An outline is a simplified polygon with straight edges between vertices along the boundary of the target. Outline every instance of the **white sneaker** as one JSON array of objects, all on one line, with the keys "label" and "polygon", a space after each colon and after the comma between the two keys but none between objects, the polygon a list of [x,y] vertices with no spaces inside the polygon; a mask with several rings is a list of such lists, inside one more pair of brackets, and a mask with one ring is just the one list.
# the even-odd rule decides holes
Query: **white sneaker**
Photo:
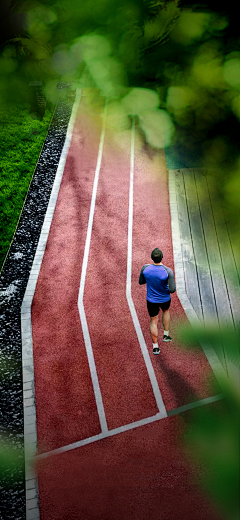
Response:
[{"label": "white sneaker", "polygon": [[172,341],[172,338],[168,335],[169,336],[165,335],[163,337],[163,342],[167,342]]}]

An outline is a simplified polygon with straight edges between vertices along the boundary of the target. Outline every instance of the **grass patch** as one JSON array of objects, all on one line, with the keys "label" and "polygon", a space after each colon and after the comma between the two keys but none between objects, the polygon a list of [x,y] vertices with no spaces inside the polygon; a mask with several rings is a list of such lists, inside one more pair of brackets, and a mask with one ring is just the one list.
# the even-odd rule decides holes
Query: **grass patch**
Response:
[{"label": "grass patch", "polygon": [[43,144],[45,140],[51,119],[53,114],[53,110],[46,110],[43,120],[33,119],[29,113],[29,103],[14,103],[12,102],[0,108],[0,271],[1,269],[16,229],[23,205]]}]

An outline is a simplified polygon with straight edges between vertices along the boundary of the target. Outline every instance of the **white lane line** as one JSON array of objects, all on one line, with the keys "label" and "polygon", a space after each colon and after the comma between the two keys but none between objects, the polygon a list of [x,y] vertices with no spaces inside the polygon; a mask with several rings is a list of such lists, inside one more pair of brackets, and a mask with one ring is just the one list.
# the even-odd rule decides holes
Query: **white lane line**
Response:
[{"label": "white lane line", "polygon": [[102,433],[106,434],[108,430],[105,412],[99,383],[97,373],[90,337],[88,327],[86,316],[83,303],[84,290],[86,277],[92,230],[97,190],[102,157],[105,133],[107,110],[107,100],[106,102],[103,117],[103,122],[101,135],[94,181],[92,195],[89,217],[86,240],[83,260],[79,292],[78,301],[78,306],[82,328],[86,349],[95,397]]},{"label": "white lane line", "polygon": [[144,359],[158,408],[162,418],[167,416],[166,409],[161,394],[156,377],[149,354],[147,347],[136,312],[131,293],[132,262],[132,245],[133,223],[133,193],[134,171],[134,160],[135,138],[135,121],[134,117],[132,121],[131,142],[131,149],[130,172],[129,199],[129,209],[128,232],[127,274],[126,289],[126,296],[134,325],[140,346]]},{"label": "white lane line", "polygon": [[[25,461],[26,501],[26,520],[30,520],[39,518],[38,492],[38,484],[36,475],[34,469],[34,456],[37,451],[37,440],[36,417],[34,376],[33,347],[31,316],[31,306],[38,278],[51,224],[66,161],[67,156],[71,141],[74,126],[81,97],[81,90],[77,89],[75,102],[72,111],[67,130],[65,142],[62,151],[53,186],[40,237],[31,270],[27,286],[21,308],[21,325],[22,347],[23,398],[24,402],[24,439]],[[31,497],[34,496],[34,501]]]},{"label": "white lane line", "polygon": [[218,401],[224,399],[224,394],[219,394],[214,396],[213,396],[202,399],[188,404],[175,409],[169,410],[167,413],[168,417],[182,413],[191,409],[194,409],[200,407],[204,405],[210,404]]},{"label": "white lane line", "polygon": [[[53,450],[37,455],[35,459],[36,461],[45,459],[51,456],[58,455],[65,453],[92,443],[101,440],[135,429],[139,427],[159,421],[163,419],[161,412],[156,414],[156,415],[131,423],[122,426],[108,431],[106,434],[102,433],[76,442],[68,445],[63,446]],[[191,409],[206,405],[224,399],[224,394],[219,394],[214,396],[197,401],[172,410],[168,411],[167,415],[168,417],[180,414]]]},{"label": "white lane line", "polygon": [[48,456],[56,455],[79,448],[88,444],[117,435],[118,434],[149,424],[162,419],[162,415],[158,412],[156,415],[149,417],[143,419],[132,423],[127,424],[111,430],[109,430],[105,433],[101,433],[97,435],[76,442],[56,449],[36,456],[36,461],[44,459],[50,457]]}]

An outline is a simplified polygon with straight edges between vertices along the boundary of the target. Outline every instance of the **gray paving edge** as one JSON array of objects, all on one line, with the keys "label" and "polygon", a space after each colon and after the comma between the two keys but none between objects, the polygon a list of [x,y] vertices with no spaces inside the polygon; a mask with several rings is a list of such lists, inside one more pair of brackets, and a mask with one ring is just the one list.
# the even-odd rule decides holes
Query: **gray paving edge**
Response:
[{"label": "gray paving edge", "polygon": [[37,476],[34,467],[34,459],[37,452],[37,438],[36,415],[35,396],[34,373],[33,350],[31,315],[31,307],[44,253],[60,187],[67,156],[72,137],[73,129],[81,96],[81,90],[77,89],[75,102],[73,106],[72,111],[67,130],[65,142],[62,151],[51,194],[40,237],[21,308],[22,360],[23,388],[24,422],[24,434],[25,468],[26,500],[26,520],[35,520],[40,519],[39,500]]},{"label": "gray paving edge", "polygon": [[[180,172],[179,168],[175,170],[168,170],[169,196],[171,219],[172,239],[174,258],[174,262],[176,285],[176,291],[179,299],[189,321],[193,328],[202,325],[202,323],[199,319],[187,295],[185,285],[185,276],[183,262],[180,231],[177,199],[176,192],[176,172]],[[200,344],[210,365],[221,388],[224,388],[224,383],[226,380],[226,373],[215,352],[211,345],[203,342],[198,338]],[[192,168],[195,170],[199,170],[199,168]]]}]

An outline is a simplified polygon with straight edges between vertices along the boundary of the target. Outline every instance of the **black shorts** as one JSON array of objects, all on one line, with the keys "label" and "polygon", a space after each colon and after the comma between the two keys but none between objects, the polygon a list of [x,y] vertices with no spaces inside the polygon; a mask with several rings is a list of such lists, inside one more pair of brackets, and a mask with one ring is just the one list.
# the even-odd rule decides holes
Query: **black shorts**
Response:
[{"label": "black shorts", "polygon": [[170,306],[171,302],[171,297],[167,302],[157,303],[149,302],[147,299],[147,306],[150,317],[153,317],[158,315],[159,313],[160,307],[162,311],[168,310]]}]

